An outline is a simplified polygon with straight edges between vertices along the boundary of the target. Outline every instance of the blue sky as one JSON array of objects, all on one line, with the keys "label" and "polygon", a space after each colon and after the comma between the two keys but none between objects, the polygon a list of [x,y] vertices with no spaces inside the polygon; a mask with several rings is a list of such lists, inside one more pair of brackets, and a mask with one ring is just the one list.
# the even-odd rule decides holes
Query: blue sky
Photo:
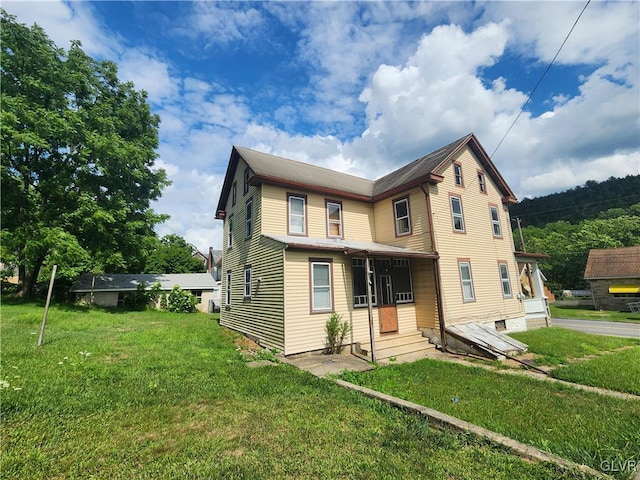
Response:
[{"label": "blue sky", "polygon": [[[213,219],[232,144],[240,145],[374,179],[473,131],[489,154],[493,153],[583,8],[586,2],[268,2],[63,2],[4,1],[2,7],[24,24],[39,23],[58,46],[67,49],[71,40],[79,39],[88,55],[117,62],[120,77],[147,91],[152,108],[161,118],[158,165],[165,168],[173,182],[153,208],[172,217],[157,229],[159,234],[178,233],[202,250],[222,245],[222,222]],[[640,2],[591,2],[526,110],[492,158],[518,198],[545,195],[596,180],[640,173]]]}]

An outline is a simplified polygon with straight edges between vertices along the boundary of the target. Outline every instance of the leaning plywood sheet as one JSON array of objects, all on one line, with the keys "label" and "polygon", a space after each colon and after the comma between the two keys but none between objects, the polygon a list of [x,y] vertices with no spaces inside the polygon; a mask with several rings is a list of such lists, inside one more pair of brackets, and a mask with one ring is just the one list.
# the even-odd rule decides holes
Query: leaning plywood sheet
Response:
[{"label": "leaning plywood sheet", "polygon": [[493,326],[477,323],[468,323],[465,324],[446,327],[446,331],[468,344],[481,347],[494,353],[498,353],[504,355],[512,355],[515,353],[526,351],[529,346],[495,330]]}]

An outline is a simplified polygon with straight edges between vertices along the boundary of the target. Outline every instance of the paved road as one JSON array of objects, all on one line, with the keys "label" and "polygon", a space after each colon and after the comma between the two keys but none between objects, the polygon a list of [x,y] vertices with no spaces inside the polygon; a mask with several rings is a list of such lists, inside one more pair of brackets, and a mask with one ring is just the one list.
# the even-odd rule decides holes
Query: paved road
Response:
[{"label": "paved road", "polygon": [[590,320],[571,319],[553,318],[551,322],[553,326],[577,330],[584,332],[593,334],[640,338],[640,324],[615,322],[609,322]]}]

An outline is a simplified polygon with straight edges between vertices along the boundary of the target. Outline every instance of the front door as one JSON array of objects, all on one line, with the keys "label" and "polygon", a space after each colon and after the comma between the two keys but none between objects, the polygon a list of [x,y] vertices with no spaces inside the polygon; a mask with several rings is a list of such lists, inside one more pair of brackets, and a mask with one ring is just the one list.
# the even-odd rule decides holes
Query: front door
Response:
[{"label": "front door", "polygon": [[380,333],[390,333],[398,331],[398,322],[397,313],[393,291],[393,288],[391,275],[379,275],[378,281],[380,292],[379,296],[380,300],[378,308]]}]

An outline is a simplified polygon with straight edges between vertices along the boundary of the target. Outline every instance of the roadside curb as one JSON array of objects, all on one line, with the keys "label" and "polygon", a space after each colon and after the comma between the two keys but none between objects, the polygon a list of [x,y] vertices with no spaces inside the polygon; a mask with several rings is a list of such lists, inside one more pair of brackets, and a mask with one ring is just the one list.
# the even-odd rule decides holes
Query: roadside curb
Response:
[{"label": "roadside curb", "polygon": [[613,478],[588,466],[576,463],[558,456],[541,450],[537,448],[520,442],[495,432],[427,407],[341,380],[335,382],[342,387],[388,403],[398,408],[415,413],[427,418],[436,427],[441,429],[450,428],[466,433],[470,433],[507,448],[518,455],[531,460],[554,463],[567,470],[577,470],[588,473],[598,478],[605,479]]}]

